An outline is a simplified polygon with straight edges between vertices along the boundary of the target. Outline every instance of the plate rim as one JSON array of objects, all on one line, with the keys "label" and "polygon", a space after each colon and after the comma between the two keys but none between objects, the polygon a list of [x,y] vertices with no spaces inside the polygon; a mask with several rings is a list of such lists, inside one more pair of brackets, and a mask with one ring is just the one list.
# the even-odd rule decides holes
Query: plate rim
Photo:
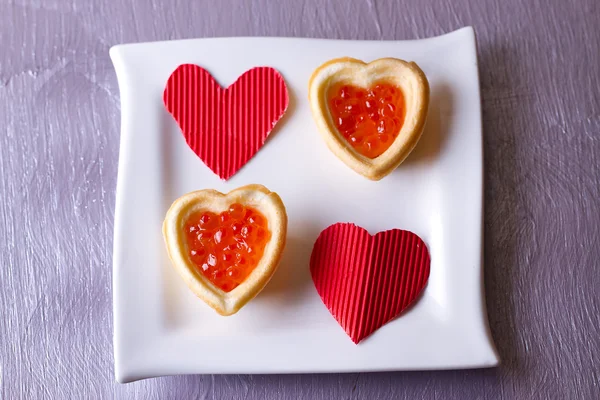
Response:
[{"label": "plate rim", "polygon": [[[122,213],[124,198],[123,194],[125,182],[124,163],[131,145],[127,132],[131,123],[128,113],[123,111],[122,106],[119,153],[116,193],[113,246],[113,315],[114,333],[113,340],[115,364],[115,377],[118,382],[123,383],[156,376],[175,375],[141,367],[137,359],[124,360],[122,354],[122,325],[119,314],[120,295],[123,282],[119,282],[120,255],[122,254],[120,232],[124,219]],[[432,41],[465,34],[465,40],[471,40],[475,55],[477,87],[477,112],[479,120],[479,135],[481,144],[479,161],[480,169],[479,217],[480,233],[479,238],[480,242],[479,267],[477,271],[480,279],[481,321],[484,325],[485,334],[493,357],[487,363],[475,362],[469,365],[439,366],[401,370],[460,369],[482,367],[494,367],[500,362],[490,329],[486,306],[483,266],[484,240],[483,192],[484,188],[483,169],[483,123],[481,111],[481,97],[476,38],[474,30],[470,25],[442,35],[421,39],[384,41],[388,43],[399,43]],[[268,40],[366,43],[379,43],[383,41],[367,40],[348,40],[278,37],[224,37],[220,38],[202,38],[167,41],[121,44],[110,47],[109,54],[116,71],[122,105],[130,94],[124,82],[122,53],[132,48],[140,49],[148,46],[182,44],[198,41],[225,41],[242,39],[262,41]],[[280,371],[237,371],[233,370],[213,373],[304,373],[400,371],[396,368],[365,368],[360,370],[353,369],[343,370],[319,369]],[[165,341],[155,337],[142,341],[145,348],[140,351],[145,354],[146,349],[159,349]],[[210,373],[205,371],[185,371],[181,373]]]}]

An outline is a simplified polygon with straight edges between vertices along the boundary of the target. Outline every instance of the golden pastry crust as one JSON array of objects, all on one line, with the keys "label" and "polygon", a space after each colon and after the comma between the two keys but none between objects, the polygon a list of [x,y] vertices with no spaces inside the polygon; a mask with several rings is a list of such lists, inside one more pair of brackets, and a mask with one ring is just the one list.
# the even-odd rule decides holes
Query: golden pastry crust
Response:
[{"label": "golden pastry crust", "polygon": [[[282,255],[286,240],[287,226],[287,215],[283,202],[279,196],[262,185],[248,185],[236,189],[226,194],[210,189],[194,191],[179,198],[172,204],[166,215],[163,225],[163,235],[170,258],[174,267],[185,282],[192,291],[220,314],[226,316],[234,314],[261,291],[269,281],[277,268]],[[185,236],[183,228],[190,215],[201,210],[207,210],[217,213],[227,210],[231,204],[236,202],[255,208],[265,216],[268,222],[268,228],[271,233],[271,238],[265,247],[263,256],[258,264],[245,281],[230,292],[225,292],[213,285],[202,273],[198,272],[194,264],[189,260]]]},{"label": "golden pastry crust", "polygon": [[[318,67],[311,76],[309,83],[309,100],[312,113],[321,135],[332,152],[347,165],[360,174],[372,180],[380,180],[400,165],[415,147],[422,134],[427,115],[429,102],[429,84],[424,73],[415,63],[392,58],[383,58],[367,63],[360,60],[345,57],[331,60]],[[357,152],[338,131],[330,114],[327,99],[328,90],[333,84],[346,83],[365,88],[383,80],[400,88],[404,96],[406,111],[404,123],[397,137],[388,149],[378,157],[371,159]]]}]

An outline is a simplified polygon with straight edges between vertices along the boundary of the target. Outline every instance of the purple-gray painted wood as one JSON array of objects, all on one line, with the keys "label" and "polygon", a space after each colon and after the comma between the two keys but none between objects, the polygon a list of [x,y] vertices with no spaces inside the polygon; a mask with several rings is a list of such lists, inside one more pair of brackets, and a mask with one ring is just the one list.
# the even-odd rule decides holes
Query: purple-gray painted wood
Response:
[{"label": "purple-gray painted wood", "polygon": [[[255,1],[164,1],[4,0],[0,2],[0,250],[0,398],[98,399],[102,398],[305,399],[363,398],[508,399],[547,398],[591,399],[600,398],[600,274],[597,267],[600,256],[600,96],[600,3],[596,0],[563,1],[559,0],[364,1],[328,3],[319,0]],[[113,373],[111,274],[112,236],[120,120],[118,87],[107,49],[116,43],[213,36],[257,35],[368,39],[413,39],[441,34],[466,25],[474,25],[478,38],[485,141],[485,280],[491,329],[504,364],[495,370],[292,376],[191,376],[159,378],[126,385],[115,384]]]}]

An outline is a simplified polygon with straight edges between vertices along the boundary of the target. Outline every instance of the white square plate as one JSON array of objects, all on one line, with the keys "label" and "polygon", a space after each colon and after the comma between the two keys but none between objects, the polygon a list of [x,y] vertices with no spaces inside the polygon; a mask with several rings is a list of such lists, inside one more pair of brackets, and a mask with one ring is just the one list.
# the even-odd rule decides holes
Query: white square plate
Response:
[{"label": "white square plate", "polygon": [[[465,28],[441,37],[412,41],[346,41],[280,38],[222,38],[121,45],[110,50],[121,92],[122,124],[114,236],[114,336],[116,380],[124,382],[160,375],[204,373],[257,373],[334,372],[491,367],[499,363],[487,326],[482,278],[482,129],[475,40],[472,28]],[[281,195],[289,215],[288,243],[278,271],[262,293],[233,317],[221,317],[192,294],[169,263],[160,228],[166,211],[175,198],[202,187],[225,191],[251,183],[261,183]],[[349,169],[328,150],[314,126],[307,99],[307,83],[313,70],[327,60],[345,55],[368,61],[386,56],[416,61],[426,73],[431,85],[431,103],[425,132],[415,151],[397,170],[379,182],[371,182]],[[397,227],[415,232],[427,243],[431,256],[431,277],[420,301],[401,317],[389,323],[359,345],[354,345],[323,305],[309,276],[309,256],[319,232],[334,222],[354,222],[373,233]],[[175,121],[163,106],[162,93],[170,73],[181,63],[195,63],[207,69],[225,87],[253,66],[272,66],[282,73],[290,93],[290,106],[265,146],[229,182],[221,182],[188,147]]]}]

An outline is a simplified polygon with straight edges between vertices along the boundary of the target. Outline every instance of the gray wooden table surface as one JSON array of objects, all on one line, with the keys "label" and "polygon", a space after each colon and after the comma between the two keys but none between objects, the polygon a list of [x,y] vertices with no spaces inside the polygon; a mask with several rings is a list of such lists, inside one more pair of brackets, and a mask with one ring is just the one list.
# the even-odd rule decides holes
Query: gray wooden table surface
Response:
[{"label": "gray wooden table surface", "polygon": [[[600,171],[600,2],[596,0],[490,0],[352,1],[284,0],[278,1],[0,0],[0,398],[105,399],[113,398],[168,399],[492,399],[600,399]],[[184,376],[153,379],[126,385],[116,384],[113,373],[111,259],[120,120],[119,90],[107,49],[116,43],[202,37],[247,35],[363,39],[412,39],[438,35],[469,24],[477,31],[483,111],[485,155],[485,281],[491,329],[504,364],[491,370],[394,373],[273,376]]]}]

